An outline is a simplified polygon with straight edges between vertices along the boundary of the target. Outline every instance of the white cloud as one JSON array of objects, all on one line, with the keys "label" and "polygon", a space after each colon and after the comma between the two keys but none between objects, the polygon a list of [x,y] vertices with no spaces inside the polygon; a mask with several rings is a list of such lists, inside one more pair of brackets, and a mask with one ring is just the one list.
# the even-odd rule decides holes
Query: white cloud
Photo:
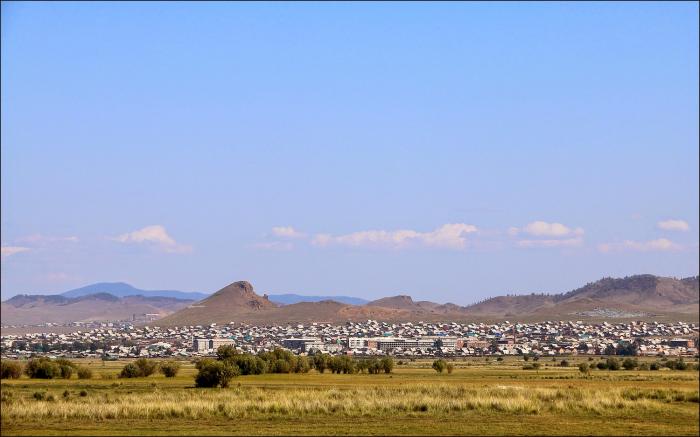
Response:
[{"label": "white cloud", "polygon": [[278,237],[287,238],[301,238],[305,237],[305,234],[296,230],[290,226],[284,227],[272,227],[272,234]]},{"label": "white cloud", "polygon": [[656,224],[659,229],[671,231],[689,231],[689,226],[687,222],[683,220],[675,219],[671,219],[667,220],[661,221]]},{"label": "white cloud", "polygon": [[168,253],[187,253],[192,251],[191,246],[183,245],[178,244],[167,232],[164,226],[158,225],[151,225],[138,230],[120,235],[110,239],[123,243],[149,243]]},{"label": "white cloud", "polygon": [[79,238],[76,236],[58,237],[46,236],[39,233],[19,238],[15,241],[20,242],[38,244],[42,243],[65,242],[78,242]]},{"label": "white cloud", "polygon": [[540,237],[555,237],[555,238],[573,235],[583,235],[584,232],[582,228],[578,228],[572,229],[560,223],[550,223],[542,221],[535,221],[528,224],[521,229],[513,227],[509,228],[509,234],[514,235],[521,231],[533,236]]},{"label": "white cloud", "polygon": [[681,250],[682,246],[665,238],[658,239],[647,241],[637,241],[627,240],[621,243],[604,243],[598,245],[598,251],[606,253],[616,251],[620,251],[627,250],[644,252],[653,251],[674,251]]},{"label": "white cloud", "polygon": [[14,255],[18,253],[25,252],[30,250],[30,248],[18,246],[2,246],[0,249],[0,255],[2,259],[4,259],[10,256]]},{"label": "white cloud", "polygon": [[516,244],[520,247],[526,248],[543,247],[575,247],[583,245],[583,238],[579,237],[564,239],[555,239],[533,240],[519,240]]},{"label": "white cloud", "polygon": [[526,248],[545,247],[549,248],[554,247],[574,247],[583,245],[583,238],[584,230],[579,227],[573,229],[560,223],[550,223],[542,221],[534,221],[521,228],[511,227],[507,230],[510,236],[515,237],[522,233],[527,234],[533,237],[549,237],[540,239],[522,239],[515,242],[518,247]]},{"label": "white cloud", "polygon": [[282,251],[290,251],[295,247],[291,242],[273,241],[271,242],[265,242],[257,243],[253,245],[254,248],[263,250]]},{"label": "white cloud", "polygon": [[316,234],[311,243],[317,246],[342,245],[355,247],[364,246],[378,246],[400,248],[415,244],[432,247],[439,247],[455,249],[461,249],[466,246],[466,234],[477,232],[477,226],[461,223],[446,224],[430,232],[420,232],[413,230],[396,230],[392,231],[376,230],[360,231],[344,235],[334,236],[330,234]]}]

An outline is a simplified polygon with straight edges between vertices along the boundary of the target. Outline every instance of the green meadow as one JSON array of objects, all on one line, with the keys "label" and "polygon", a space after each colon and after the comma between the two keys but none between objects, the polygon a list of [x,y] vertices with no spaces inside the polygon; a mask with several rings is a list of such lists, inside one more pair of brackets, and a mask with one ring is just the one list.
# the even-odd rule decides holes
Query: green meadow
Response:
[{"label": "green meadow", "polygon": [[624,371],[594,370],[586,375],[578,371],[579,362],[596,363],[580,357],[568,359],[568,368],[543,357],[539,370],[523,370],[523,358],[507,358],[503,361],[481,358],[454,361],[454,372],[439,374],[431,368],[432,361],[404,362],[395,366],[391,374],[338,374],[324,373],[247,375],[235,378],[228,388],[194,388],[196,370],[191,362],[184,360],[178,376],[168,379],[158,373],[146,378],[121,379],[116,376],[127,361],[74,361],[93,370],[92,379],[60,379],[44,380],[23,378],[2,380],[2,435],[58,434],[63,435],[243,434],[247,435],[292,434],[378,435],[382,434],[543,435],[699,435],[698,370]]}]

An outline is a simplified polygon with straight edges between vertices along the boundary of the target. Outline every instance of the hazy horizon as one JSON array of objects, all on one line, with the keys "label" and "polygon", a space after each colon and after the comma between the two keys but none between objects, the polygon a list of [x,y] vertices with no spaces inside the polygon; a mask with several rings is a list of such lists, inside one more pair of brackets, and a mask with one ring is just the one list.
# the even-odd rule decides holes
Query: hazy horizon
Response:
[{"label": "hazy horizon", "polygon": [[699,275],[698,3],[536,3],[532,4],[446,3],[329,3],[2,3],[1,168],[2,300],[21,293],[59,292],[97,282],[126,282],[139,288],[213,292],[238,279],[250,281],[259,294],[347,295],[370,299],[405,293],[418,300],[466,304],[505,293],[566,292],[603,277],[642,274],[683,277]]}]

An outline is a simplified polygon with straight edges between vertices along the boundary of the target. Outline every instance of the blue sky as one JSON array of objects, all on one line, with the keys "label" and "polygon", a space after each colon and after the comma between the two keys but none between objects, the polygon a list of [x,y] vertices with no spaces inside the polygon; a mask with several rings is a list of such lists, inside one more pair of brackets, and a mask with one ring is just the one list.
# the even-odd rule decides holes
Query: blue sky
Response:
[{"label": "blue sky", "polygon": [[602,277],[647,273],[680,277],[698,274],[698,3],[270,3],[2,3],[2,295],[60,291],[98,281],[125,281],[142,288],[165,288],[211,292],[235,280],[250,280],[260,293],[345,294],[371,298],[402,293],[418,298],[466,304],[501,293],[566,291]]}]

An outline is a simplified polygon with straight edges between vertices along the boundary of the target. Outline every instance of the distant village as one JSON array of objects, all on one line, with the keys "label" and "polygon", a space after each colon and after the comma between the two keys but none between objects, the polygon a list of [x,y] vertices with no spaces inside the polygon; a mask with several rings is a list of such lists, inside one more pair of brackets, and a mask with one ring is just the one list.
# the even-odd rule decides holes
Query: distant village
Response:
[{"label": "distant village", "polygon": [[390,323],[369,320],[359,323],[351,322],[341,325],[318,323],[277,326],[255,326],[233,322],[222,326],[216,324],[165,328],[146,326],[140,327],[128,322],[110,323],[74,323],[70,325],[75,331],[68,333],[38,333],[18,335],[3,335],[0,340],[2,358],[26,358],[38,355],[58,357],[115,359],[137,357],[192,357],[214,355],[219,345],[230,344],[242,352],[257,353],[283,347],[301,355],[323,353],[362,356],[389,355],[408,357],[455,357],[521,355],[538,356],[593,355],[690,356],[697,356],[699,327],[694,323],[631,322],[590,324],[579,321],[555,321],[536,323],[516,323],[506,322],[494,324],[474,323]]}]

